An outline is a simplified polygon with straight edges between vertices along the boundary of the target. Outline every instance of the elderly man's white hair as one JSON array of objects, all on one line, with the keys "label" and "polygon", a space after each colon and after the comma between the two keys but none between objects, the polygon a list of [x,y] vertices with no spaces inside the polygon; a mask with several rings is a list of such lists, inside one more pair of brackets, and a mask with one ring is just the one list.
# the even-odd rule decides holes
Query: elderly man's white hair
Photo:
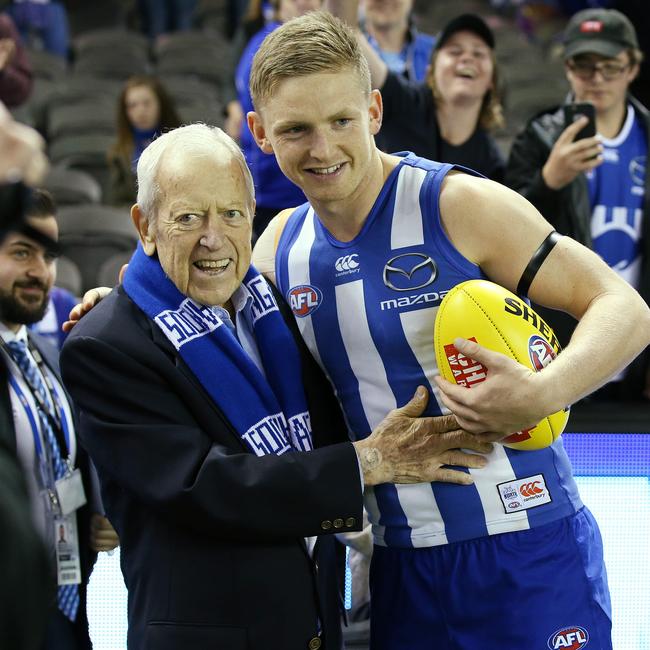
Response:
[{"label": "elderly man's white hair", "polygon": [[153,224],[157,200],[161,191],[157,179],[157,173],[160,162],[167,152],[175,154],[185,153],[195,156],[211,156],[228,154],[240,165],[246,186],[252,216],[254,201],[254,185],[251,173],[240,148],[226,133],[219,128],[200,123],[180,127],[163,134],[157,138],[142,152],[137,165],[137,181],[138,187],[137,202],[143,215],[149,222]]}]

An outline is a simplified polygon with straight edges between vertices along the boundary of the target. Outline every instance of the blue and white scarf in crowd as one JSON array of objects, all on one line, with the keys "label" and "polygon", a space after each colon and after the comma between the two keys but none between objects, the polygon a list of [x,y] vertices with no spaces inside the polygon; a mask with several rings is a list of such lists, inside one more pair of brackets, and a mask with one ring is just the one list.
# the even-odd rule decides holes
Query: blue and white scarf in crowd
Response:
[{"label": "blue and white scarf in crowd", "polygon": [[266,378],[244,350],[230,327],[226,326],[215,309],[200,304],[183,295],[165,274],[157,257],[146,256],[140,244],[128,266],[123,285],[126,292],[144,313],[153,320],[178,351],[184,361],[251,451],[259,456],[271,453],[279,455],[292,450],[308,451],[312,449],[311,427],[301,376],[301,362],[296,344],[278,309],[276,301],[265,279],[251,265],[242,284],[252,297],[253,332],[259,351]]}]

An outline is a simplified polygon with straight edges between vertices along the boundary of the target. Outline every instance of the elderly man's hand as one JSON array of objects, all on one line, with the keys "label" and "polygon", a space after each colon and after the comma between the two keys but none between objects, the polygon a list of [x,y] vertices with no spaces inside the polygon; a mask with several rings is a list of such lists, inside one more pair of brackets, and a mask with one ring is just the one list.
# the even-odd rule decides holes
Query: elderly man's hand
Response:
[{"label": "elderly man's hand", "polygon": [[97,552],[114,550],[120,543],[119,537],[107,518],[96,513],[91,516],[90,527],[90,545],[92,549]]},{"label": "elderly man's hand", "polygon": [[486,459],[481,455],[464,453],[460,448],[470,449],[483,454],[490,453],[493,446],[460,429],[454,415],[435,417],[420,417],[428,402],[428,392],[420,385],[415,395],[407,404],[390,412],[368,438],[354,443],[361,465],[365,485],[374,485],[382,483],[412,483],[442,481],[467,485],[473,482],[470,474],[442,466],[449,465],[472,468],[480,468],[486,465]]}]

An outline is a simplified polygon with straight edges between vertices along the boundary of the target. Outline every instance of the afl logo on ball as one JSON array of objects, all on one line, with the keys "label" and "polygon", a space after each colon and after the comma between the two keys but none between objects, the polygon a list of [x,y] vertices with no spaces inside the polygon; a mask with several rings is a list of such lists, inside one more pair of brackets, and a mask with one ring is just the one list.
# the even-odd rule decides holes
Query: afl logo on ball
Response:
[{"label": "afl logo on ball", "polygon": [[310,285],[301,285],[291,288],[287,294],[287,300],[295,316],[300,317],[304,317],[314,312],[320,305],[322,301],[322,295],[319,289]]},{"label": "afl logo on ball", "polygon": [[528,345],[530,361],[536,372],[541,370],[549,364],[556,356],[555,352],[547,340],[537,334],[530,337]]},{"label": "afl logo on ball", "polygon": [[548,639],[548,648],[552,650],[564,649],[565,650],[579,650],[583,648],[588,644],[589,638],[587,630],[581,627],[576,626],[574,627],[569,627],[559,630]]}]

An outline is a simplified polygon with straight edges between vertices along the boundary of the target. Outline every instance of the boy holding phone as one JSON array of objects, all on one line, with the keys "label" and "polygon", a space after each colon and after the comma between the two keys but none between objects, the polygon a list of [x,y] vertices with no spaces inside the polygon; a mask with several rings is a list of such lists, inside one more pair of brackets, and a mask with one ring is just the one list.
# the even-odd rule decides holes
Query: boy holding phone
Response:
[{"label": "boy holding phone", "polygon": [[[593,249],[615,270],[639,291],[646,301],[650,302],[650,194],[647,189],[650,183],[646,163],[650,125],[650,113],[627,92],[637,74],[643,57],[633,25],[623,14],[615,10],[589,9],[575,14],[568,24],[564,34],[566,76],[572,88],[566,105],[535,116],[515,139],[507,166],[505,182],[532,202],[559,232],[570,236]],[[647,350],[638,360],[595,395],[595,399],[650,399],[650,354]],[[571,334],[576,321],[559,318],[554,311],[546,314],[565,345]]]}]

